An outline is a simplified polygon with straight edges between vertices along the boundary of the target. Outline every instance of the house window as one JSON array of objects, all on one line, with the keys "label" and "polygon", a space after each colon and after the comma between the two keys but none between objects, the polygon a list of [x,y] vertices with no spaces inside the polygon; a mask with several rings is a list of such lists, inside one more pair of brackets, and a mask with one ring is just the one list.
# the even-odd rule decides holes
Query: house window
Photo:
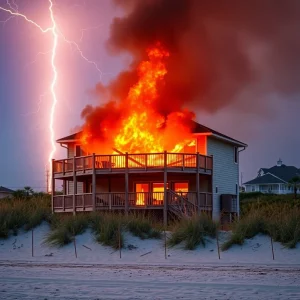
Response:
[{"label": "house window", "polygon": [[137,183],[136,185],[135,183],[136,199],[136,205],[145,205],[148,198],[148,194],[150,190],[149,185],[149,183]]},{"label": "house window", "polygon": [[234,162],[237,163],[238,163],[238,147],[234,147]]},{"label": "house window", "polygon": [[136,193],[137,192],[149,192],[149,183],[137,183],[135,186]]},{"label": "house window", "polygon": [[[153,183],[152,187],[153,197],[154,198],[159,201],[163,201],[164,195],[164,183]],[[167,189],[168,187],[168,182],[167,184]]]},{"label": "house window", "polygon": [[87,152],[82,149],[80,145],[75,145],[75,156],[78,157],[83,156],[87,156],[88,154]]},{"label": "house window", "polygon": [[174,184],[174,191],[179,194],[184,195],[188,192],[189,188],[188,187],[188,182],[177,182],[175,183]]},{"label": "house window", "polygon": [[252,192],[256,191],[255,190],[255,186],[252,186]]}]

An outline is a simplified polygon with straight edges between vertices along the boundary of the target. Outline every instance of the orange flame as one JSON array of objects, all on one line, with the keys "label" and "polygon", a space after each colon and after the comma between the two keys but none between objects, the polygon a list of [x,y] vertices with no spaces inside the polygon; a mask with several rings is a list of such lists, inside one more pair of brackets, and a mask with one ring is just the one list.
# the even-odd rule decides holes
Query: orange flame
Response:
[{"label": "orange flame", "polygon": [[112,122],[108,120],[102,120],[96,126],[101,127],[103,140],[99,144],[88,130],[90,125],[88,121],[83,130],[83,134],[81,139],[82,145],[91,148],[86,150],[96,152],[95,150],[101,149],[101,153],[109,145],[117,149],[122,152],[137,153],[151,153],[167,151],[178,152],[182,150],[184,146],[192,140],[191,128],[183,120],[193,118],[193,114],[187,111],[174,112],[168,115],[167,118],[154,109],[159,96],[159,87],[164,86],[164,79],[167,73],[166,60],[170,54],[158,43],[147,50],[148,60],[141,62],[138,67],[137,72],[139,79],[136,84],[131,87],[126,98],[120,104],[118,108],[121,116],[120,121],[116,120]]}]

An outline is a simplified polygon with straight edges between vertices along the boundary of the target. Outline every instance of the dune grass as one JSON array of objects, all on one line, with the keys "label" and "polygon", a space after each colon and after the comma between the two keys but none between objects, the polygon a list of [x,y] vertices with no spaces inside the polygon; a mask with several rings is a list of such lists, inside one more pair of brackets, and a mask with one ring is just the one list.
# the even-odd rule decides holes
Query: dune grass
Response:
[{"label": "dune grass", "polygon": [[168,241],[168,246],[173,247],[176,245],[183,243],[184,249],[189,250],[194,250],[197,246],[201,245],[206,246],[206,237],[212,237],[212,238],[216,237],[217,229],[219,225],[210,218],[210,217],[205,214],[196,215],[191,218],[186,218],[182,219],[175,224],[173,229],[173,233]]},{"label": "dune grass", "polygon": [[109,246],[115,249],[117,249],[124,246],[123,226],[122,221],[122,216],[114,214],[104,214],[100,216],[95,214],[92,219],[92,228],[95,236],[95,240],[99,243],[105,246]]},{"label": "dune grass", "polygon": [[90,214],[79,214],[75,216],[58,215],[54,214],[52,218],[50,218],[51,232],[49,233],[44,241],[47,245],[52,246],[61,247],[70,243],[73,241],[75,236],[83,233],[88,228],[90,228],[95,238],[95,241],[105,246],[109,246],[115,249],[119,249],[119,246],[124,247],[124,232],[129,232],[136,236],[140,237],[141,239],[154,238],[161,238],[161,232],[151,220],[138,215],[139,214],[134,214],[127,216],[121,214],[109,213],[99,213],[95,212]]},{"label": "dune grass", "polygon": [[46,236],[44,240],[44,244],[51,246],[62,247],[72,242],[75,236],[81,234],[85,232],[89,225],[89,215],[78,215],[74,216],[70,215],[63,215],[59,216],[57,215],[53,215],[53,220],[50,219],[51,230]]},{"label": "dune grass", "polygon": [[264,197],[264,199],[255,201],[252,200],[242,203],[242,214],[240,219],[232,225],[232,234],[228,241],[225,242],[222,246],[222,250],[226,250],[235,245],[243,245],[246,239],[252,238],[258,234],[265,234],[271,236],[273,240],[279,242],[286,247],[291,248],[295,248],[298,242],[300,242],[300,202],[297,200],[293,200],[288,197],[273,196],[269,197]]},{"label": "dune grass", "polygon": [[0,201],[0,238],[7,238],[11,235],[17,235],[19,230],[21,228],[27,231],[41,224],[43,221],[48,219],[51,213],[50,204],[50,198],[46,196],[39,197],[34,197],[26,200],[22,199],[8,199]]},{"label": "dune grass", "polygon": [[155,222],[149,216],[147,217],[140,214],[130,214],[129,216],[125,218],[123,223],[125,227],[129,232],[135,236],[139,237],[141,239],[160,239],[162,234],[162,228]]}]

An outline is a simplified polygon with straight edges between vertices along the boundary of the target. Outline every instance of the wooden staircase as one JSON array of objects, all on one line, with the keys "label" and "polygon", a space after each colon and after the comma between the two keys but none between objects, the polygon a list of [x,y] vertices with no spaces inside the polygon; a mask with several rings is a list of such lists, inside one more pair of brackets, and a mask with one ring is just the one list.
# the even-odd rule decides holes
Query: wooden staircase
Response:
[{"label": "wooden staircase", "polygon": [[198,206],[188,200],[188,198],[181,195],[172,190],[168,189],[168,210],[170,214],[180,219],[183,218],[189,218],[198,213]]}]

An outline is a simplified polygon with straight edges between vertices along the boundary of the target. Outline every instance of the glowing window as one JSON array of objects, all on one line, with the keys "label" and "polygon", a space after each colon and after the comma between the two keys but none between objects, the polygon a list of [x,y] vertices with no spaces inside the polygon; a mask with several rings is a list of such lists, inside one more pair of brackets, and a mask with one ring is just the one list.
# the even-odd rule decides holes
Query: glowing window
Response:
[{"label": "glowing window", "polygon": [[149,184],[147,183],[137,183],[136,186],[136,192],[149,192]]},{"label": "glowing window", "polygon": [[[164,183],[153,183],[153,190],[152,188],[153,194],[153,198],[159,201],[163,201],[164,195]],[[168,182],[167,184],[167,189],[168,187]]]},{"label": "glowing window", "polygon": [[188,187],[188,182],[178,182],[174,183],[174,191],[177,193],[181,193],[185,195],[188,191],[189,190]]},{"label": "glowing window", "polygon": [[145,194],[149,192],[149,184],[147,183],[138,183],[135,185],[136,195],[136,205],[144,205],[146,204],[147,194]]}]

